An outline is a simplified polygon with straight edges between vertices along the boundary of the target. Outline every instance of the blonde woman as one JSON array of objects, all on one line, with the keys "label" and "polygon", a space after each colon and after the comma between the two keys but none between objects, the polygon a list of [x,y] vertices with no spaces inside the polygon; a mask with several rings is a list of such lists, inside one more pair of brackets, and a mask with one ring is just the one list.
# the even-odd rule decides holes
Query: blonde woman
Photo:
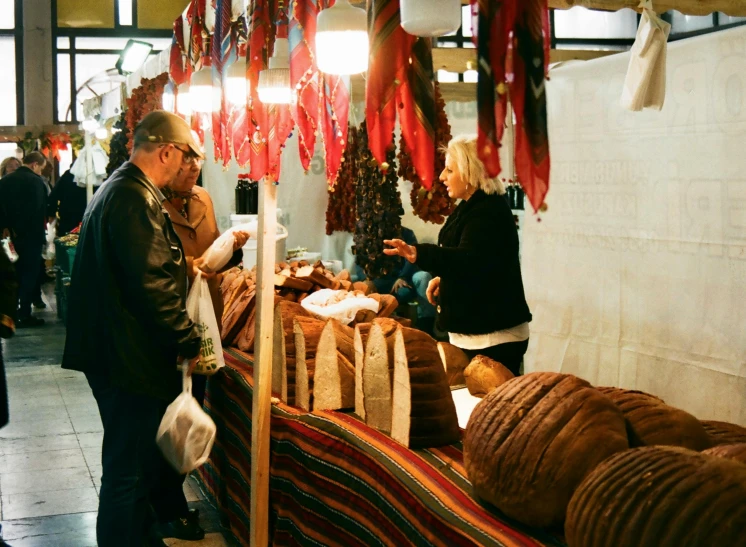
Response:
[{"label": "blonde woman", "polygon": [[504,194],[505,190],[500,181],[487,177],[484,165],[477,156],[476,137],[459,136],[451,140],[446,150],[446,165],[439,178],[447,186],[449,197],[462,200],[439,233],[438,244],[423,244],[409,245],[399,239],[383,241],[393,248],[383,251],[389,255],[399,255],[434,276],[427,289],[428,300],[439,308],[438,327],[449,333],[450,342],[464,350],[471,357],[480,354],[499,361],[517,375],[528,344],[531,315],[525,297],[520,268],[518,235],[513,216]]}]

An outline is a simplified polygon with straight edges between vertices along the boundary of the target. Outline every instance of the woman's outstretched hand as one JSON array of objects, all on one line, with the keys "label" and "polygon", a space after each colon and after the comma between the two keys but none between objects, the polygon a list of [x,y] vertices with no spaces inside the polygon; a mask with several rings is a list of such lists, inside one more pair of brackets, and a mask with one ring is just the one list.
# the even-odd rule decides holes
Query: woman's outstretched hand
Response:
[{"label": "woman's outstretched hand", "polygon": [[390,240],[383,240],[384,244],[391,246],[391,249],[384,249],[384,253],[387,255],[396,255],[401,256],[411,263],[415,262],[417,258],[417,252],[416,247],[409,245],[401,239],[392,239]]}]

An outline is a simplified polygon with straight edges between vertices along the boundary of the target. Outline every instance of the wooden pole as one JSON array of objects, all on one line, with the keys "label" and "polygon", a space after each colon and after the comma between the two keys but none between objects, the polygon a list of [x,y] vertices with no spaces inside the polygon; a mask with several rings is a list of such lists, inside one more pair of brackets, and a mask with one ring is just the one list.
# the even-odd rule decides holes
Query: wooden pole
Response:
[{"label": "wooden pole", "polygon": [[268,546],[270,424],[272,372],[274,287],[274,273],[277,223],[276,214],[276,199],[277,187],[269,176],[259,183],[257,286],[258,309],[256,325],[256,346],[254,370],[254,386],[252,408],[251,483],[251,494],[250,535],[252,547],[264,547]]}]

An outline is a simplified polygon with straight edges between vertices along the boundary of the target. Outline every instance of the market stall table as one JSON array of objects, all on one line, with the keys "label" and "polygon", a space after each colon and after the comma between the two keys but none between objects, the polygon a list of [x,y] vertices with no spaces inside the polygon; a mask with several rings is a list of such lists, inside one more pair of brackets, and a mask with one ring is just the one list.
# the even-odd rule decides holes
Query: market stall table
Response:
[{"label": "market stall table", "polygon": [[[308,413],[281,403],[272,405],[271,420],[270,492],[270,538],[273,545],[311,544],[349,546],[393,545],[429,545],[564,546],[558,537],[514,523],[483,506],[474,499],[462,462],[461,444],[426,450],[410,450],[361,422],[354,414],[330,411]],[[236,350],[225,350],[226,367],[208,382],[206,405],[218,428],[218,436],[209,461],[198,472],[210,500],[217,508],[230,531],[241,545],[249,545],[250,523],[251,415],[253,390],[253,364],[251,357]]]}]

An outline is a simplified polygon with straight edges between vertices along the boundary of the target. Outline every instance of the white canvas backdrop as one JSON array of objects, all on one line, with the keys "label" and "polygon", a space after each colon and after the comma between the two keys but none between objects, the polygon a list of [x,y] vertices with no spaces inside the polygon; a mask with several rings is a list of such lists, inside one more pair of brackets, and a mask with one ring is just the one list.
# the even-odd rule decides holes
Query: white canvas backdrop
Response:
[{"label": "white canvas backdrop", "polygon": [[629,55],[625,54],[554,69],[548,87],[552,164],[549,210],[538,223],[527,217],[522,253],[524,281],[534,317],[526,370],[552,370],[576,374],[598,385],[612,385],[649,391],[703,419],[721,419],[746,425],[746,27],[669,44],[666,103],[662,112],[629,113],[618,106]]}]

